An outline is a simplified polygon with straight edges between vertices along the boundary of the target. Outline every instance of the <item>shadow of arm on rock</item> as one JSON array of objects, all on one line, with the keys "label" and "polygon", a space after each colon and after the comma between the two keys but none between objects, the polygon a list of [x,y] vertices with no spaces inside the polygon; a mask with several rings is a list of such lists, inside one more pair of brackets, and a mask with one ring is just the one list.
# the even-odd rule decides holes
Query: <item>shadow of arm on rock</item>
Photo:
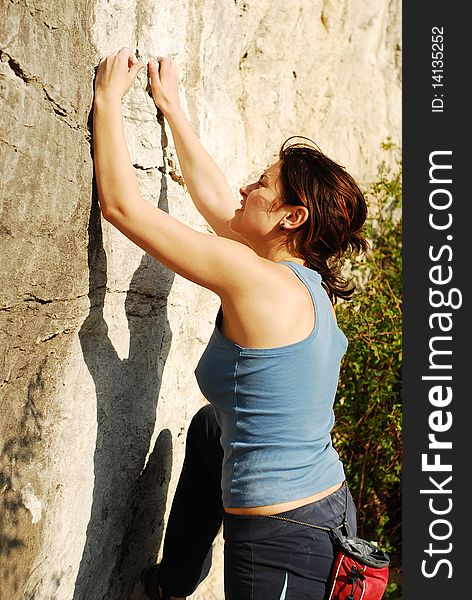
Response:
[{"label": "shadow of arm on rock", "polygon": [[[170,432],[161,432],[148,464],[143,470],[155,424],[157,403],[164,365],[170,348],[171,334],[166,312],[167,300],[174,274],[145,254],[132,278],[125,300],[125,309],[129,331],[129,351],[127,359],[120,359],[108,335],[108,327],[103,315],[106,290],[107,272],[106,256],[103,246],[99,206],[94,197],[92,204],[89,226],[89,287],[90,311],[78,333],[85,362],[94,382],[97,401],[97,436],[94,457],[94,484],[91,514],[87,529],[85,545],[76,582],[74,600],[96,597],[122,598],[124,591],[116,588],[120,585],[128,589],[137,573],[129,571],[136,566],[129,558],[126,549],[135,529],[132,507],[146,500],[146,494],[151,496],[155,506],[152,519],[146,529],[146,521],[141,521],[143,528],[136,544],[148,550],[134,555],[146,563],[151,555],[156,556],[161,541],[163,516],[159,507],[165,508],[168,480],[171,474],[164,466],[172,462]],[[150,489],[140,483],[143,477]],[[114,591],[108,596],[110,586]],[[151,471],[155,476],[150,481]]]}]

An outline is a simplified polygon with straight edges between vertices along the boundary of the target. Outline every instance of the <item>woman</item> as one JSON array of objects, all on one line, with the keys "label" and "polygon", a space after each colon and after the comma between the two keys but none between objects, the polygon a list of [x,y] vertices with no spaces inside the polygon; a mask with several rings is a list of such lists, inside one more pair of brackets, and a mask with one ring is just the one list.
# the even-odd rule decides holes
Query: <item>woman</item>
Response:
[{"label": "woman", "polygon": [[225,596],[227,600],[324,599],[334,551],[326,532],[266,517],[271,514],[320,525],[338,526],[346,514],[351,528],[355,532],[355,509],[344,481],[343,467],[331,443],[330,433],[334,420],[332,409],[342,357],[348,340],[335,324],[334,307],[337,297],[349,298],[353,291],[327,260],[341,257],[348,248],[362,252],[367,246],[360,232],[366,216],[366,203],[354,180],[339,166],[308,143],[283,145],[278,161],[265,170],[257,182],[242,187],[240,203],[234,198],[222,173],[201,145],[185,117],[179,101],[177,66],[166,57],[147,63],[153,100],[169,122],[186,186],[196,206],[218,235],[207,235],[191,229],[142,199],[127,148],[122,127],[121,101],[144,64],[133,57],[126,47],[100,61],[95,84],[94,115],[94,159],[99,198],[103,216],[144,250],[182,276],[215,292],[222,301],[214,332],[196,370],[197,381],[210,404],[196,414],[188,431],[185,461],[168,524],[162,563],[144,576],[149,598],[186,598],[208,573],[213,538],[224,520],[225,554]]}]

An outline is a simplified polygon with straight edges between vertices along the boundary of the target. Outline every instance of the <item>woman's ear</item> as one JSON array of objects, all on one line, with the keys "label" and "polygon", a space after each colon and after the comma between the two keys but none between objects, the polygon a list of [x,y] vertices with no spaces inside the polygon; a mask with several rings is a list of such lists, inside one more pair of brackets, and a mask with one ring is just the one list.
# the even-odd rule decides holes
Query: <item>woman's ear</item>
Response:
[{"label": "woman's ear", "polygon": [[295,229],[299,227],[308,220],[309,214],[308,210],[305,206],[298,205],[294,206],[291,206],[291,211],[285,214],[283,218],[280,223],[280,228],[287,230]]}]

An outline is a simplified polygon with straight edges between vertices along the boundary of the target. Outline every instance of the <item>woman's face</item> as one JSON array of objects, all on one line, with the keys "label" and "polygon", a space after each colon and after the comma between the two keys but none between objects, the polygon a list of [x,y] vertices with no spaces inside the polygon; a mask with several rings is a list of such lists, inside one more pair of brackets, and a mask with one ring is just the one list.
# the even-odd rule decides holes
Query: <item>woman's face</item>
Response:
[{"label": "woman's face", "polygon": [[241,200],[241,208],[237,209],[233,218],[230,223],[231,230],[245,237],[260,237],[266,235],[275,228],[280,230],[280,222],[287,211],[283,209],[280,198],[281,194],[280,177],[280,161],[266,169],[257,182],[249,184],[240,188]]}]

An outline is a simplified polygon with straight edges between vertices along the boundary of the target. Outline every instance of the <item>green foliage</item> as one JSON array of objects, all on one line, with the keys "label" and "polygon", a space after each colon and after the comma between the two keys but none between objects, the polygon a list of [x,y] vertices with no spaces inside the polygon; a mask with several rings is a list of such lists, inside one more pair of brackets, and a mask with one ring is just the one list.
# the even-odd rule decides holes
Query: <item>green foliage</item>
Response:
[{"label": "green foliage", "polygon": [[392,556],[392,578],[384,598],[397,599],[400,587],[395,580],[400,565],[401,527],[401,305],[402,299],[401,276],[401,170],[392,176],[380,175],[380,179],[366,193],[370,207],[370,216],[365,231],[371,247],[364,256],[351,260],[352,277],[361,283],[351,301],[342,303],[337,313],[338,323],[348,338],[349,346],[342,365],[337,399],[336,422],[333,438],[336,447],[345,466],[346,474],[358,511],[359,536],[369,540],[374,540]]}]

